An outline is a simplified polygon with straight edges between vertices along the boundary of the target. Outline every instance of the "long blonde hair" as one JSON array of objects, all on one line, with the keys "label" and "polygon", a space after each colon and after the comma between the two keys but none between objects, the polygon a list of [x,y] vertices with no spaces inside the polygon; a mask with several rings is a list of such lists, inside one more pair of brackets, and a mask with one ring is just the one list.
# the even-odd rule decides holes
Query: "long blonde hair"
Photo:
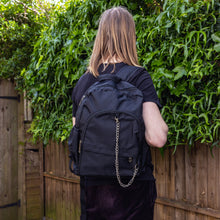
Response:
[{"label": "long blonde hair", "polygon": [[114,7],[107,10],[101,15],[101,17],[98,30],[94,44],[93,50],[92,54],[90,58],[90,62],[88,67],[88,71],[92,73],[96,77],[99,75],[98,70],[99,65],[103,63],[107,63],[106,67],[112,59],[116,59],[129,65],[139,66],[136,48],[136,43],[135,24],[132,15],[125,8],[121,7]]}]

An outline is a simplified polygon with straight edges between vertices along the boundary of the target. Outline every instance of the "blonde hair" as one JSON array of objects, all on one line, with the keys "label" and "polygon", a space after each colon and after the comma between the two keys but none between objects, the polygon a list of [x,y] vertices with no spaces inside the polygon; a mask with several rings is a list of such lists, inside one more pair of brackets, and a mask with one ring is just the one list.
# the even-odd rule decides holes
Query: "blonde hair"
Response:
[{"label": "blonde hair", "polygon": [[98,72],[98,68],[101,64],[107,63],[105,69],[111,61],[111,60],[115,59],[125,63],[129,65],[139,66],[136,48],[136,43],[135,24],[132,15],[125,8],[121,7],[114,7],[107,10],[101,15],[101,17],[98,30],[94,44],[92,55],[91,54],[88,70],[90,72],[96,77],[100,74]]}]

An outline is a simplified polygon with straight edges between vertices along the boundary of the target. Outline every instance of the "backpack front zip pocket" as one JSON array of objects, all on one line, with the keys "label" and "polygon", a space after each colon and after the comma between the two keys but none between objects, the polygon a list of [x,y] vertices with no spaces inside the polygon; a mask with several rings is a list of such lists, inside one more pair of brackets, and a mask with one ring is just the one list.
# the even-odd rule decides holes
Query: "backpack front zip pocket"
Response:
[{"label": "backpack front zip pocket", "polygon": [[[140,130],[141,123],[137,117],[129,112],[127,113],[123,112],[109,111],[103,111],[92,114],[88,119],[85,128],[82,132],[81,140],[82,142],[81,146],[80,163],[80,174],[90,176],[116,176],[115,164],[116,152],[115,148],[116,140],[116,118],[120,123],[120,138],[118,141],[120,145],[118,152],[118,162],[120,165],[120,176],[133,176],[134,167],[140,165],[138,160],[140,152],[141,128]],[[99,164],[102,164],[103,167],[100,167],[100,172],[102,172],[101,170],[105,169],[105,172],[102,174],[99,173],[99,169],[95,168],[95,162],[100,160]],[[94,161],[94,166],[87,167],[87,164],[93,164]],[[112,164],[108,168],[106,164]],[[127,166],[130,167],[128,172]]]}]

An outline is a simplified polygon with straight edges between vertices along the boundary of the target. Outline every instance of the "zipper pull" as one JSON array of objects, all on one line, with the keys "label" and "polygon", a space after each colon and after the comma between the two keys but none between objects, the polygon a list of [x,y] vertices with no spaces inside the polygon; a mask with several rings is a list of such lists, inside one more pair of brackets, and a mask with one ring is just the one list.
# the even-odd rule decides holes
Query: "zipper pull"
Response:
[{"label": "zipper pull", "polygon": [[83,95],[79,103],[78,108],[80,106],[82,102],[85,97],[85,95]]},{"label": "zipper pull", "polygon": [[118,117],[116,115],[115,118],[116,123],[120,122],[119,121]]},{"label": "zipper pull", "polygon": [[118,113],[115,113],[115,120],[117,124],[119,121]]}]

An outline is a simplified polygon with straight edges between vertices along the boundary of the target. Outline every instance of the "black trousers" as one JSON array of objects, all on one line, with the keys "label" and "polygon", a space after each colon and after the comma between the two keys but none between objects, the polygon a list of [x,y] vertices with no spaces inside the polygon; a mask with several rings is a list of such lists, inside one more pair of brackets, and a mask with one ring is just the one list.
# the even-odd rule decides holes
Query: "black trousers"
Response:
[{"label": "black trousers", "polygon": [[155,181],[137,181],[127,188],[123,188],[117,183],[105,185],[97,185],[87,186],[84,179],[81,178],[81,220],[153,220],[154,207],[155,201],[157,195]]}]

